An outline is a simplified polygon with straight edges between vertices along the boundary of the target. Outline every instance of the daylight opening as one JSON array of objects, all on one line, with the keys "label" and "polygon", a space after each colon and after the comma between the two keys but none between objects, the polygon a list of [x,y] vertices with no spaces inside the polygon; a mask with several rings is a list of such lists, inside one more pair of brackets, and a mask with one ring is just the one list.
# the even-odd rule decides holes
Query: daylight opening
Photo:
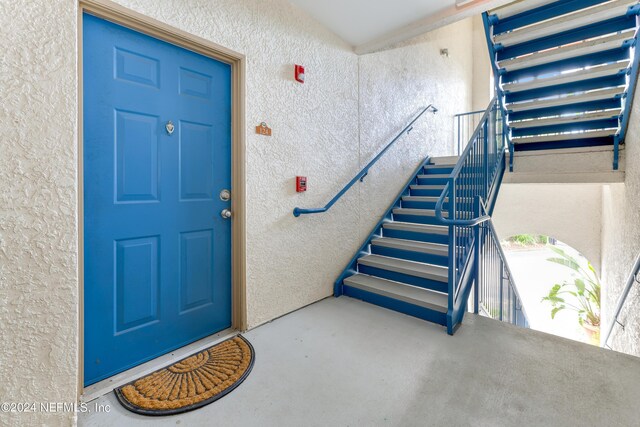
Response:
[{"label": "daylight opening", "polygon": [[509,237],[501,242],[517,287],[530,328],[574,340],[594,345],[600,345],[600,305],[601,285],[599,276],[590,262],[576,249],[554,238],[543,235],[522,234]]}]

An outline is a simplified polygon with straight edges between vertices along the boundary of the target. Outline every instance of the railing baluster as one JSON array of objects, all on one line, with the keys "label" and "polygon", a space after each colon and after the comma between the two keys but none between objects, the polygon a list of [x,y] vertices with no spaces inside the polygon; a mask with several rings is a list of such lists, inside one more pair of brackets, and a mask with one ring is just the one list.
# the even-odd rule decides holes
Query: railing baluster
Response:
[{"label": "railing baluster", "polygon": [[[462,133],[475,119],[468,114],[457,115],[458,147],[463,152],[445,188],[436,205],[436,217],[439,222],[449,226],[449,307],[447,315],[447,326],[450,334],[461,319],[470,293],[470,287],[475,283],[473,311],[514,323],[518,321],[519,315],[514,314],[515,307],[519,307],[519,298],[490,218],[495,200],[497,185],[504,169],[506,148],[504,135],[500,141],[498,135],[503,129],[503,113],[496,98],[488,106],[470,138],[463,140]],[[443,204],[447,195],[449,199],[448,219],[443,217]],[[465,269],[473,266],[475,270],[464,276]]]}]

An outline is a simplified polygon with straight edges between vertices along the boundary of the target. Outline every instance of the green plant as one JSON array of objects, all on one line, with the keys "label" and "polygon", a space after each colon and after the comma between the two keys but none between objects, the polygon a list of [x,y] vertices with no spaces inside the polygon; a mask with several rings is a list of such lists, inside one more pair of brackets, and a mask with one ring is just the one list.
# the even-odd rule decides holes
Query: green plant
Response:
[{"label": "green plant", "polygon": [[[549,261],[564,266],[574,271],[572,281],[565,281],[560,284],[554,284],[547,296],[543,297],[542,301],[548,301],[552,306],[551,316],[553,320],[558,312],[566,309],[574,311],[578,314],[578,320],[581,326],[588,324],[595,327],[599,327],[600,323],[600,303],[601,285],[594,268],[591,263],[587,263],[587,269],[574,257],[559,248],[553,247],[548,247],[560,256],[547,259]],[[566,295],[574,296],[574,300],[570,302],[567,301]]]},{"label": "green plant", "polygon": [[507,239],[507,242],[513,243],[522,246],[530,246],[538,244],[547,244],[549,240],[548,236],[541,235],[521,234],[519,235],[515,235]]},{"label": "green plant", "polygon": [[522,246],[527,246],[532,245],[536,243],[536,238],[532,235],[526,234],[522,234],[520,235],[516,235],[512,236],[509,240],[514,243],[518,244]]},{"label": "green plant", "polygon": [[538,236],[537,237],[537,242],[545,245],[549,243],[549,237],[544,235],[540,235]]}]

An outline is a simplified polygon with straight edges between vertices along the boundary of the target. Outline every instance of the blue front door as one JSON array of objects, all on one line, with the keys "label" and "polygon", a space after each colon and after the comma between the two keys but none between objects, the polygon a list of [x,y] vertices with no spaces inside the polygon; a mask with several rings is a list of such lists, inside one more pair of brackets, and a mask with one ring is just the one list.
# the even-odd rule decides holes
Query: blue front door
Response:
[{"label": "blue front door", "polygon": [[87,385],[231,326],[231,299],[230,220],[222,217],[220,211],[230,208],[230,202],[219,194],[224,189],[230,189],[231,129],[231,69],[228,65],[86,14],[83,18],[84,140],[84,378]]}]

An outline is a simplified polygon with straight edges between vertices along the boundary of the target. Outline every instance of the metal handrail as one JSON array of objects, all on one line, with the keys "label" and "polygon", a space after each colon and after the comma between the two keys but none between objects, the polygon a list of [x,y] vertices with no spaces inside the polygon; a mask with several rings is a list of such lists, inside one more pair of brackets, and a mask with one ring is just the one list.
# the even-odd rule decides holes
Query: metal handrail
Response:
[{"label": "metal handrail", "polygon": [[618,318],[634,283],[637,282],[640,284],[640,279],[637,278],[640,273],[640,253],[635,262],[631,272],[628,278],[624,289],[617,303],[616,309],[613,316],[612,320],[608,326],[604,341],[602,343],[603,346],[606,346],[615,325],[618,321]]},{"label": "metal handrail", "polygon": [[[479,256],[484,253],[483,244],[479,239],[482,234],[481,224],[490,220],[491,211],[482,210],[481,203],[486,198],[489,208],[493,207],[505,167],[505,139],[502,115],[505,113],[500,107],[498,98],[494,97],[488,106],[474,132],[447,181],[435,207],[435,218],[438,223],[448,226],[449,241],[448,254],[448,296],[447,331],[451,335],[464,316],[467,299],[473,283],[473,276],[477,274],[481,263]],[[443,216],[443,206],[448,196],[448,218]]]},{"label": "metal handrail", "polygon": [[305,209],[297,207],[293,209],[293,214],[296,218],[303,214],[313,214],[326,212],[358,181],[362,181],[367,174],[369,170],[385,153],[402,135],[411,131],[415,122],[421,118],[428,110],[435,114],[438,110],[432,103],[426,107],[374,158],[341,190],[322,208],[313,208]]},{"label": "metal handrail", "polygon": [[473,147],[473,141],[477,141],[480,133],[484,131],[484,124],[488,119],[491,112],[495,107],[497,98],[493,98],[488,107],[485,111],[476,129],[470,139],[467,145],[458,162],[453,170],[449,181],[445,186],[435,206],[435,216],[438,222],[444,225],[467,226],[475,226],[490,219],[490,215],[482,215],[475,218],[465,220],[452,218],[450,219],[443,217],[443,205],[447,196],[451,191],[451,184],[459,175],[464,164],[463,159],[468,156]]},{"label": "metal handrail", "polygon": [[478,111],[474,111],[468,112],[455,114],[454,116],[455,118],[460,117],[471,115],[479,114],[484,113],[487,111],[485,110],[476,110]]},{"label": "metal handrail", "polygon": [[455,114],[454,117],[457,127],[456,126],[457,136],[457,155],[460,155],[463,150],[462,143],[468,142],[466,135],[473,130],[475,130],[475,126],[471,127],[475,116],[485,113],[485,110],[480,110],[478,111],[474,111],[463,113]]},{"label": "metal handrail", "polygon": [[[511,271],[501,244],[499,243],[498,236],[492,221],[490,219],[487,224],[491,234],[497,243],[496,247],[499,255],[502,261],[504,267],[510,279],[509,282],[510,286],[512,289],[516,298],[520,301],[522,301],[516,286],[513,280],[514,275]],[[528,319],[524,306],[521,303],[521,310],[525,319]],[[481,199],[481,205],[485,213],[490,211]]]}]

